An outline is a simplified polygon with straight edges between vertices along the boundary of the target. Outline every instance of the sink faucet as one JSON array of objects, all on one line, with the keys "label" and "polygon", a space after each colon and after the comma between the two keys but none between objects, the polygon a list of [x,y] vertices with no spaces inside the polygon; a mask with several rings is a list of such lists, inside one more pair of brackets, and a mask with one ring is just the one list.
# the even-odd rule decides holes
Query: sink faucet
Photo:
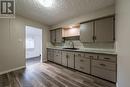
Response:
[{"label": "sink faucet", "polygon": [[74,46],[74,42],[72,41],[70,41],[71,43],[72,48],[76,48]]}]

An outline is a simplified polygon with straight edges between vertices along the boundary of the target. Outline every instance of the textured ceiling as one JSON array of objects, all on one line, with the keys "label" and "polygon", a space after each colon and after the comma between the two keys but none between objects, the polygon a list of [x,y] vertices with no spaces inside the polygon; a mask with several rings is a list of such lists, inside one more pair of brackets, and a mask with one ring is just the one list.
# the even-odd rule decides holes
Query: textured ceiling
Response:
[{"label": "textured ceiling", "polygon": [[91,11],[93,11],[103,8],[110,6],[114,4],[115,0],[47,0],[50,1],[54,1],[54,4],[53,2],[52,7],[46,7],[42,5],[42,4],[37,1],[39,0],[15,0],[16,2],[16,14],[32,19],[38,21],[47,25],[48,25],[48,26],[57,24],[71,18],[76,17],[82,15]]}]

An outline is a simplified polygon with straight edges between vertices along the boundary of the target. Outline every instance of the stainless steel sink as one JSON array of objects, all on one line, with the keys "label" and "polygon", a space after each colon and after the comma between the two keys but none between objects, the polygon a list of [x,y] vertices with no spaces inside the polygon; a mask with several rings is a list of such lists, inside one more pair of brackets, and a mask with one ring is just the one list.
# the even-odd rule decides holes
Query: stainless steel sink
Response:
[{"label": "stainless steel sink", "polygon": [[78,50],[80,48],[64,48],[62,49],[73,50]]}]

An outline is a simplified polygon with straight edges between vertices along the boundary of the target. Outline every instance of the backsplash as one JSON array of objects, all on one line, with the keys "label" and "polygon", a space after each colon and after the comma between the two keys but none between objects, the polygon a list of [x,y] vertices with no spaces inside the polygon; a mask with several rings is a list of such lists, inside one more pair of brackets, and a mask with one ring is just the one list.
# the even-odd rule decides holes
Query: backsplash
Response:
[{"label": "backsplash", "polygon": [[[113,43],[82,43],[78,40],[73,40],[74,46],[76,48],[81,48],[82,49],[87,48],[100,49],[110,49],[114,50],[115,48],[115,44]],[[59,44],[51,44],[50,42],[49,47],[67,47],[67,44],[71,41],[68,40],[64,42]],[[69,45],[68,46],[69,48]]]}]

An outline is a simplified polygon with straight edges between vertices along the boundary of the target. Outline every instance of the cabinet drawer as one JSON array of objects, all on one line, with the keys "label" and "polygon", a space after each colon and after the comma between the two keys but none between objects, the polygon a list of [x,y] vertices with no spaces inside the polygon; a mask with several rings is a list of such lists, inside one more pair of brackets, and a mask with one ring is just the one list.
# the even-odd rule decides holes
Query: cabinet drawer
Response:
[{"label": "cabinet drawer", "polygon": [[84,58],[77,58],[79,57],[75,58],[75,69],[76,69],[83,72],[90,74],[90,59]]},{"label": "cabinet drawer", "polygon": [[92,75],[105,79],[113,82],[116,82],[116,71],[112,71],[103,69],[101,68],[96,67],[92,67],[91,71]]},{"label": "cabinet drawer", "polygon": [[57,50],[54,50],[54,62],[60,64],[61,64],[62,61],[61,58],[62,60],[61,55],[61,51]]},{"label": "cabinet drawer", "polygon": [[75,56],[78,57],[84,57],[84,53],[75,53]]},{"label": "cabinet drawer", "polygon": [[54,53],[52,49],[48,49],[47,52],[47,57],[49,61],[54,61]]},{"label": "cabinet drawer", "polygon": [[105,61],[96,60],[92,60],[92,67],[97,67],[103,69],[114,71],[116,71],[116,63],[109,62]]},{"label": "cabinet drawer", "polygon": [[91,59],[89,58],[94,59],[98,59],[97,55],[95,54],[93,54],[85,53],[85,58],[87,58]]},{"label": "cabinet drawer", "polygon": [[68,56],[66,51],[62,51],[62,64],[63,66],[67,66],[67,58]]},{"label": "cabinet drawer", "polygon": [[54,54],[55,53],[61,54],[61,51],[59,50],[54,50]]},{"label": "cabinet drawer", "polygon": [[116,62],[117,60],[116,56],[110,55],[99,55],[99,60],[109,61],[112,62]]}]

